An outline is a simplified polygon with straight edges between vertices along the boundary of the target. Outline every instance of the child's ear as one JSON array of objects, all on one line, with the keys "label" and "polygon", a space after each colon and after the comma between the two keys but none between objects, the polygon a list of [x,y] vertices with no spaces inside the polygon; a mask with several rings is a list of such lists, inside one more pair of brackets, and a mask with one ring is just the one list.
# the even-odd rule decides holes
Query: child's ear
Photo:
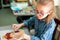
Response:
[{"label": "child's ear", "polygon": [[49,11],[48,15],[51,15],[49,14],[53,13],[53,9]]},{"label": "child's ear", "polygon": [[52,13],[49,12],[46,14],[50,15]]}]

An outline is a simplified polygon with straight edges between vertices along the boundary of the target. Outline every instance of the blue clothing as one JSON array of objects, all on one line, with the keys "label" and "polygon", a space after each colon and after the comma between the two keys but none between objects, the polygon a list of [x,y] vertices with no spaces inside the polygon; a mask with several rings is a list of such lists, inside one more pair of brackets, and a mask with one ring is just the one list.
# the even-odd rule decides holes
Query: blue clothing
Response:
[{"label": "blue clothing", "polygon": [[31,40],[52,40],[53,31],[54,31],[56,25],[54,19],[52,19],[47,25],[45,20],[39,20],[34,16],[32,17],[28,20],[24,21],[24,23],[27,27],[31,27],[30,26],[34,25],[35,33],[35,35],[33,36],[31,36]]}]

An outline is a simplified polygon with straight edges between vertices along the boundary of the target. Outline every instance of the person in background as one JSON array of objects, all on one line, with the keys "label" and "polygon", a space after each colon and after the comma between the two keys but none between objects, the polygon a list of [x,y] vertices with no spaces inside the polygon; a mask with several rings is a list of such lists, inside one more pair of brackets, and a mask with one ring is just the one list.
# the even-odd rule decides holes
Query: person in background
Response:
[{"label": "person in background", "polygon": [[[18,29],[24,26],[28,27],[32,27],[30,26],[34,25],[35,33],[35,35],[31,36],[26,34],[24,35],[25,39],[30,40],[52,40],[53,31],[54,31],[56,25],[54,20],[55,16],[54,2],[54,0],[40,0],[39,2],[35,2],[34,4],[35,8],[35,16],[34,16],[20,24],[12,24],[12,29],[13,27],[14,31],[20,30]],[[36,0],[32,0],[34,1]],[[23,38],[23,37],[22,36],[22,38]]]}]

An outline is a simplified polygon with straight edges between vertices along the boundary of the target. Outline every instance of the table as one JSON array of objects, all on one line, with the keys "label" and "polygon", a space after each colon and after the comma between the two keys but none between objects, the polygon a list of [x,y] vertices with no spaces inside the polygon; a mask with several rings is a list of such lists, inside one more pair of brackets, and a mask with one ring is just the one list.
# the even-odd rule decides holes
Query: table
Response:
[{"label": "table", "polygon": [[[0,40],[4,40],[2,38],[2,36],[8,32],[12,32],[14,30],[10,29],[6,29],[8,30],[0,30]],[[25,32],[25,33],[29,35],[28,29],[27,28],[23,28],[23,29]]]},{"label": "table", "polygon": [[21,11],[23,12],[19,12],[17,14],[14,10],[13,13],[15,16],[28,16],[35,15],[35,13],[31,12],[29,13]]},{"label": "table", "polygon": [[[33,9],[30,5],[29,7],[27,2],[22,2],[20,3],[16,2],[12,2],[11,5],[11,9],[14,15],[19,16],[25,16],[34,15],[35,13],[34,14]],[[25,12],[28,11],[30,12]]]},{"label": "table", "polygon": [[[35,15],[34,9],[30,6],[25,6],[27,7],[23,6],[26,7],[20,10],[20,7],[15,6],[14,8],[11,4],[11,9],[13,13],[13,15],[15,15],[18,22],[19,24],[21,20],[22,23],[25,19],[28,19],[33,16]],[[18,2],[17,4],[19,4]]]}]

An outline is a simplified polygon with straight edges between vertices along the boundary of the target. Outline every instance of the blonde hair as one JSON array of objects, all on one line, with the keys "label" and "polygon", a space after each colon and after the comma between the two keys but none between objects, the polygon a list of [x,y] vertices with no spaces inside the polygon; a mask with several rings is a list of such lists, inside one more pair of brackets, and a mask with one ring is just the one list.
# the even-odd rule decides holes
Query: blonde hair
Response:
[{"label": "blonde hair", "polygon": [[56,17],[57,17],[55,13],[56,13],[55,6],[54,7],[54,2],[55,1],[51,0],[53,6],[51,7],[53,7],[51,11],[49,13],[51,14],[47,16],[46,21],[48,24],[50,21],[50,20]]},{"label": "blonde hair", "polygon": [[39,0],[40,5],[41,4],[45,4],[51,2],[49,1],[53,2],[53,0]]},{"label": "blonde hair", "polygon": [[[49,23],[51,19],[55,18],[56,16],[55,11],[56,13],[54,5],[54,0],[41,0],[37,3],[38,2],[35,2],[35,6],[36,8],[37,4],[42,4],[43,5],[51,3],[52,7],[52,9],[48,12],[50,13],[46,18],[46,23]],[[46,4],[46,2],[47,2],[47,3]]]}]

